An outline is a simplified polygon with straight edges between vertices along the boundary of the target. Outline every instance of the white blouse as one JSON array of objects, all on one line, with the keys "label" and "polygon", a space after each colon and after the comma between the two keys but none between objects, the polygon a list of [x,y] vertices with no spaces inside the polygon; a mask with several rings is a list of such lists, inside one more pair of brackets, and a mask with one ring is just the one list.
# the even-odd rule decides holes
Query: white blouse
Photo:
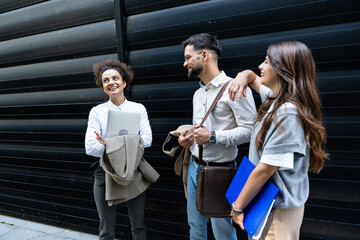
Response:
[{"label": "white blouse", "polygon": [[152,142],[152,132],[147,113],[146,108],[142,104],[130,101],[126,100],[119,106],[117,106],[110,101],[96,106],[92,108],[89,114],[87,131],[85,137],[85,144],[86,154],[96,157],[101,157],[104,147],[96,138],[95,131],[101,135],[105,140],[106,126],[107,128],[108,109],[114,109],[122,110],[130,112],[137,112],[141,114],[139,128],[139,134],[142,138],[144,143],[144,147],[150,147]]}]

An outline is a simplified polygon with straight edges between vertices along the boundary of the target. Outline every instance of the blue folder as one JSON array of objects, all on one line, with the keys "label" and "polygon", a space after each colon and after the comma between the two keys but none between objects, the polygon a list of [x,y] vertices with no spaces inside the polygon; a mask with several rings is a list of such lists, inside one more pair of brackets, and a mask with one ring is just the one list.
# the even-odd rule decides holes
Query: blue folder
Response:
[{"label": "blue folder", "polygon": [[[261,233],[266,222],[271,209],[274,203],[277,194],[279,190],[271,181],[268,181],[257,195],[248,205],[244,210],[244,227],[251,239],[257,239]],[[255,167],[255,165],[246,157],[244,157],[229,187],[225,196],[230,204],[236,201],[236,200],[244,186],[249,176]]]}]

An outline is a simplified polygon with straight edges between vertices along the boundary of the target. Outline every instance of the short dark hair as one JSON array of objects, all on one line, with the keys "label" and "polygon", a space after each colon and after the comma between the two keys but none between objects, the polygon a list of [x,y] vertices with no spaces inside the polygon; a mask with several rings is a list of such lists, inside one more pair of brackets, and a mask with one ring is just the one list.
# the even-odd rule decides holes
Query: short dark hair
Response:
[{"label": "short dark hair", "polygon": [[218,58],[220,58],[222,53],[222,50],[215,36],[211,35],[207,33],[202,33],[200,34],[194,35],[182,42],[183,47],[186,48],[187,45],[191,45],[193,46],[195,50],[204,49],[212,50],[217,54]]},{"label": "short dark hair", "polygon": [[125,89],[128,89],[133,80],[133,76],[134,74],[130,66],[117,60],[113,59],[109,59],[104,61],[96,63],[93,66],[93,72],[95,79],[96,85],[100,87],[102,89],[103,85],[101,77],[103,70],[110,69],[116,69],[118,72],[119,70],[122,72],[119,72],[126,83],[126,85]]}]

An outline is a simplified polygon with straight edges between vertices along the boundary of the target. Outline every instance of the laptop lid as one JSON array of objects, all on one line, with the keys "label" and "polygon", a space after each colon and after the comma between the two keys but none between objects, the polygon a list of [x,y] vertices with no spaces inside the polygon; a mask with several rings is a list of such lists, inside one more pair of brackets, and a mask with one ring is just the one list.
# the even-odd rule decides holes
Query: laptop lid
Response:
[{"label": "laptop lid", "polygon": [[140,114],[141,113],[132,112],[128,112],[120,110],[115,110],[109,109],[108,113],[107,128],[105,136],[106,138],[113,137],[121,135],[135,135],[139,134]]}]

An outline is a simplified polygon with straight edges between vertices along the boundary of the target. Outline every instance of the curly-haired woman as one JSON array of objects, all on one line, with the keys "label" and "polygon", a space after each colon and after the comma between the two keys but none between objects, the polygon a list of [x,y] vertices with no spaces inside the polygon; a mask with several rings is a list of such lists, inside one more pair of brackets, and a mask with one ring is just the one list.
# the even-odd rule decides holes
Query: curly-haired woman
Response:
[{"label": "curly-haired woman", "polygon": [[[97,105],[89,112],[88,125],[85,138],[85,142],[86,154],[96,157],[101,157],[105,146],[106,146],[105,137],[108,113],[109,109],[122,110],[129,112],[137,112],[141,114],[139,128],[139,134],[143,141],[144,147],[150,147],[152,142],[152,133],[145,107],[141,104],[126,100],[123,90],[129,88],[133,78],[133,72],[129,66],[117,60],[111,59],[100,62],[93,65],[93,73],[95,77],[96,85],[103,89],[109,98],[107,102]],[[114,239],[115,233],[116,213],[117,205],[109,206],[105,198],[105,172],[98,164],[94,172],[95,179],[94,184],[94,197],[100,220],[99,233],[100,240]],[[146,239],[146,228],[144,220],[144,209],[145,205],[146,191],[136,197],[126,202],[130,221],[133,239]]]}]

